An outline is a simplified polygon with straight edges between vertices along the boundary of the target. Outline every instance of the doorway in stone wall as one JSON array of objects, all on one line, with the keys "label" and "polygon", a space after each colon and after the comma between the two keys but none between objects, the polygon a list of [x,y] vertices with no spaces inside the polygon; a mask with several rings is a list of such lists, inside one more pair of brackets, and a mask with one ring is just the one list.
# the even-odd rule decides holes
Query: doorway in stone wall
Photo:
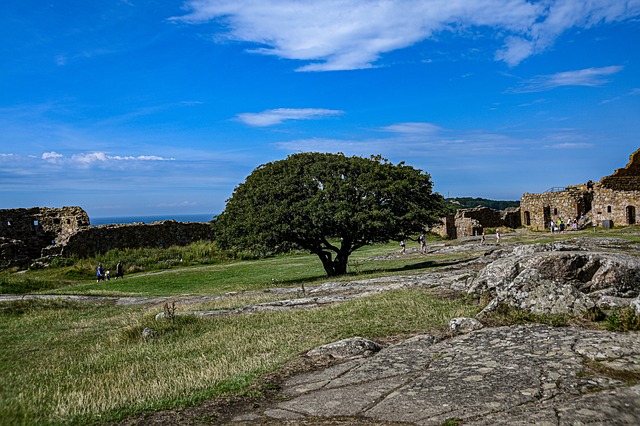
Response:
[{"label": "doorway in stone wall", "polygon": [[636,210],[634,206],[627,206],[626,209],[626,220],[628,225],[634,225],[636,222]]},{"label": "doorway in stone wall", "polygon": [[550,226],[551,216],[551,210],[550,206],[545,206],[543,209],[543,220],[542,229],[546,229],[546,227]]},{"label": "doorway in stone wall", "polygon": [[531,224],[530,213],[529,211],[525,211],[524,214],[524,221],[526,226],[530,226]]}]

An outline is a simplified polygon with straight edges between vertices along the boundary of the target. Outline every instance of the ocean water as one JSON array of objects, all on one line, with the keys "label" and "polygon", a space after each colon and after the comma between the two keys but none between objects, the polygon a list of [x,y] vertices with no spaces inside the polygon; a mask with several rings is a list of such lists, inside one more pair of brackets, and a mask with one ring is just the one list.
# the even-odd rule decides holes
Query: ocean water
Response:
[{"label": "ocean water", "polygon": [[140,222],[148,224],[154,222],[168,220],[174,220],[180,222],[207,222],[211,221],[214,215],[212,214],[202,214],[180,215],[175,215],[167,214],[165,215],[131,216],[103,217],[90,217],[91,225],[98,226],[96,225],[115,224],[130,224],[136,222]]}]

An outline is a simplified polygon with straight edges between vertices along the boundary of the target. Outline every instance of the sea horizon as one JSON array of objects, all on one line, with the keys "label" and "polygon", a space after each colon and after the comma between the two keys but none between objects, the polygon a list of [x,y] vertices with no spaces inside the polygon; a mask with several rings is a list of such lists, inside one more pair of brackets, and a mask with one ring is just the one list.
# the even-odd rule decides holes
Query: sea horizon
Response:
[{"label": "sea horizon", "polygon": [[174,220],[178,222],[210,222],[215,215],[211,213],[202,213],[200,214],[167,214],[145,215],[128,215],[104,217],[90,217],[90,222],[92,226],[114,224],[122,224],[143,223],[147,224],[160,221],[170,220]]}]

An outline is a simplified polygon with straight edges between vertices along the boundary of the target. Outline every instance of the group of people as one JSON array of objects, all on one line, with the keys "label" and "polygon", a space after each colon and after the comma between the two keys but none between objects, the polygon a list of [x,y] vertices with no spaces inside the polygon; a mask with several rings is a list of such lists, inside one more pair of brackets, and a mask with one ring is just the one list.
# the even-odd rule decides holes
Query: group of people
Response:
[{"label": "group of people", "polygon": [[[558,219],[555,223],[552,219],[550,222],[550,231],[555,234],[556,233],[563,233],[567,230],[573,229],[574,230],[578,230],[579,225],[578,224],[578,218],[569,219],[565,222],[562,221],[562,219]],[[581,219],[582,221],[582,216]]]},{"label": "group of people", "polygon": [[[425,252],[426,254],[426,237],[424,233],[423,232],[418,239],[418,241],[420,245],[420,252],[424,254]],[[407,242],[406,238],[404,238],[400,241],[401,253],[406,253],[406,248]]]},{"label": "group of people", "polygon": [[[104,281],[108,281],[111,279],[111,275],[110,270],[105,270],[101,262],[96,269],[96,274],[97,282]],[[124,278],[123,266],[121,262],[119,261],[116,266],[115,279]]]},{"label": "group of people", "polygon": [[[418,241],[420,245],[420,253],[424,254],[427,252],[426,237],[424,233],[419,236]],[[400,241],[401,253],[406,253],[406,249],[407,241],[405,237]],[[501,233],[499,228],[496,228],[496,243],[500,245]],[[484,230],[483,229],[481,236],[481,242],[483,245],[486,241]]]}]

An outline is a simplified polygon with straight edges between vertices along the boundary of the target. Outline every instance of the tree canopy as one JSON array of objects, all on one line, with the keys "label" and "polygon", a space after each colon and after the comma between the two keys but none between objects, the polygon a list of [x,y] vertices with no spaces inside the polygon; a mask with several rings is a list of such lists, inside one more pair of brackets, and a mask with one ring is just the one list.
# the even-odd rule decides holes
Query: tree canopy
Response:
[{"label": "tree canopy", "polygon": [[403,163],[395,165],[378,156],[369,158],[347,157],[342,154],[314,153],[300,153],[258,167],[247,177],[245,182],[236,187],[224,210],[214,221],[218,243],[225,248],[261,250],[271,252],[283,252],[296,248],[304,249],[319,256],[328,275],[346,274],[348,257],[354,251],[366,245],[401,239],[439,221],[439,214],[444,211],[443,197],[433,192],[430,175]]}]

